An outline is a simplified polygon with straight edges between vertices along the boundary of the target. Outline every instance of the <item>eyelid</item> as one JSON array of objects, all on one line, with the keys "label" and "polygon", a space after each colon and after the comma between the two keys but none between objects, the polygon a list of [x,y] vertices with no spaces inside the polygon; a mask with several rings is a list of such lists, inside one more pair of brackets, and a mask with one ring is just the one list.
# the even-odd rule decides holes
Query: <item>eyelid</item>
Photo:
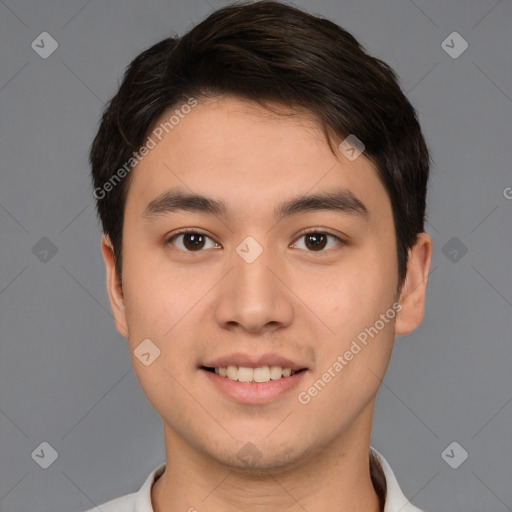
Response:
[{"label": "eyelid", "polygon": [[[336,239],[338,243],[337,245],[344,245],[348,242],[341,237],[333,233],[327,229],[319,226],[308,228],[300,232],[295,237],[288,247],[293,245],[301,238],[309,234],[318,233],[327,235]],[[214,238],[199,228],[190,228],[183,228],[165,238],[164,245],[172,244],[172,241],[180,235],[190,233],[198,234],[206,237],[213,241],[216,245],[222,245],[214,239]],[[313,253],[324,253],[329,252],[329,248],[328,250],[316,251],[306,251]],[[200,252],[204,252],[204,250],[197,251],[182,251],[187,253]]]},{"label": "eyelid", "polygon": [[344,241],[340,236],[334,233],[330,230],[326,228],[320,227],[322,226],[318,226],[316,227],[308,228],[302,231],[297,235],[296,236],[295,240],[305,235],[312,233],[320,233],[329,235],[339,239],[340,241]]},{"label": "eyelid", "polygon": [[[306,230],[302,231],[295,237],[293,242],[289,245],[294,245],[298,240],[306,235],[310,234],[314,234],[318,233],[327,235],[336,239],[339,245],[346,245],[347,241],[343,238],[333,233],[329,230],[325,228],[318,226],[319,227],[307,228]],[[307,251],[313,253],[325,253],[329,252],[329,248],[328,250],[316,251]]]},{"label": "eyelid", "polygon": [[[216,245],[222,245],[214,239],[211,235],[205,232],[199,228],[183,228],[165,237],[164,241],[164,245],[172,244],[172,241],[179,236],[184,234],[191,233],[198,234],[206,237],[213,241]],[[184,251],[187,252],[203,252],[202,250],[200,251]]]}]

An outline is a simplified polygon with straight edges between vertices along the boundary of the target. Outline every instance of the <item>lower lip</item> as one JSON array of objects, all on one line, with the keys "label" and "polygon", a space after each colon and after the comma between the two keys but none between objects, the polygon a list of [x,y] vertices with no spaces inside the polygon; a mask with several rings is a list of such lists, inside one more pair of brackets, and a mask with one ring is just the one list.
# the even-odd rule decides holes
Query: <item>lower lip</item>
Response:
[{"label": "lower lip", "polygon": [[201,370],[211,382],[223,392],[231,398],[240,403],[251,404],[263,404],[268,403],[295,387],[299,384],[307,370],[304,370],[287,377],[262,383],[253,382],[249,383],[235,381],[201,368]]}]

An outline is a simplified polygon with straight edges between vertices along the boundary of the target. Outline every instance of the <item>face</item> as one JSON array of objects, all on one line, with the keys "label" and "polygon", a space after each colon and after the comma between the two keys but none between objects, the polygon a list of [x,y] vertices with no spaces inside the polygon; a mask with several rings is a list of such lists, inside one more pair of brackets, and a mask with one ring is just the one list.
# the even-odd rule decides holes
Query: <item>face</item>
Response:
[{"label": "face", "polygon": [[[389,197],[364,153],[352,161],[341,153],[333,156],[319,126],[305,115],[279,116],[255,104],[230,97],[200,100],[133,170],[124,217],[122,294],[116,285],[115,272],[107,238],[103,244],[111,303],[119,331],[128,338],[136,376],[149,400],[164,421],[167,436],[195,452],[232,467],[257,466],[263,469],[293,464],[306,457],[370,432],[374,399],[390,357],[394,336],[412,330],[422,319],[424,285],[430,259],[428,243],[411,256],[411,268],[402,297],[398,296],[396,239]],[[147,339],[144,352],[160,351],[159,357],[146,356],[147,366],[136,356],[139,345]],[[205,199],[185,199],[192,194]]]}]

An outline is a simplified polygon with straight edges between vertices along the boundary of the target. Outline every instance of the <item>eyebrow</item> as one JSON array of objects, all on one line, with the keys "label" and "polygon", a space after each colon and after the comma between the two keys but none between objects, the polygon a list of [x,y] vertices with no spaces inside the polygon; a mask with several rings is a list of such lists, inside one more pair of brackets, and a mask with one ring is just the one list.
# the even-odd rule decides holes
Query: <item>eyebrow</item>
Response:
[{"label": "eyebrow", "polygon": [[[325,210],[357,216],[368,221],[369,213],[366,205],[350,191],[346,189],[336,189],[331,191],[293,197],[279,204],[274,210],[274,217],[278,220],[302,213]],[[142,217],[149,219],[170,213],[182,211],[211,214],[228,219],[232,217],[225,202],[211,198],[202,195],[187,193],[175,188],[164,193],[149,202],[142,213]]]}]

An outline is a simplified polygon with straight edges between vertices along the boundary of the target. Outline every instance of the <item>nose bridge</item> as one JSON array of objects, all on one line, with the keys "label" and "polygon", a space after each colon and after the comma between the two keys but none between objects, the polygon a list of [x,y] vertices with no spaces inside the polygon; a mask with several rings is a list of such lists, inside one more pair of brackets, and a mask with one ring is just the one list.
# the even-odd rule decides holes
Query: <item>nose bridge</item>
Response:
[{"label": "nose bridge", "polygon": [[236,323],[248,330],[255,331],[271,324],[275,326],[289,324],[293,315],[293,308],[285,288],[280,281],[274,274],[279,272],[280,265],[276,258],[275,251],[265,248],[252,237],[248,237],[237,247],[232,259],[233,266],[220,290],[216,310],[217,323],[225,325]]},{"label": "nose bridge", "polygon": [[[272,258],[269,250],[265,250],[254,259],[245,260],[243,256],[238,256],[240,260],[235,263],[234,276],[237,281],[239,290],[241,291],[240,298],[243,298],[247,293],[255,298],[261,294],[268,295],[268,298],[272,299],[275,291],[275,276],[270,272],[269,267],[272,268]],[[249,255],[254,249],[251,248],[248,253]]]}]

